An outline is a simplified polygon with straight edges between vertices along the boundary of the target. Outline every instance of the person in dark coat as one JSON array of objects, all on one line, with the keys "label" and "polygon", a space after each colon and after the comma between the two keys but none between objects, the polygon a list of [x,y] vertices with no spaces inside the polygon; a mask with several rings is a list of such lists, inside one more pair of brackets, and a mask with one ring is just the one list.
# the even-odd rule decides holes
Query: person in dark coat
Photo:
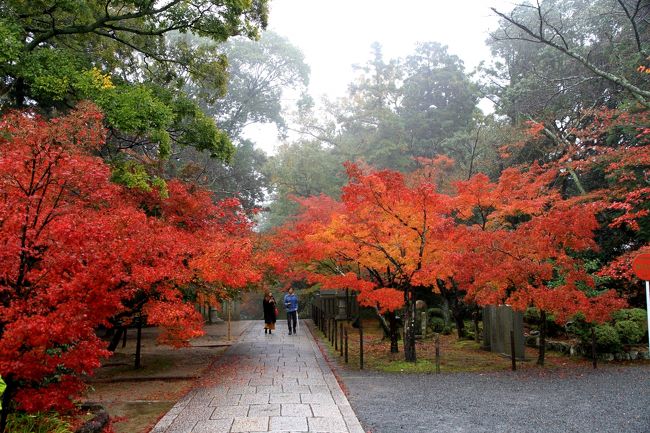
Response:
[{"label": "person in dark coat", "polygon": [[264,297],[263,303],[263,307],[265,327],[265,334],[272,334],[272,332],[275,328],[275,324],[277,319],[276,304],[275,300],[273,296],[270,292],[267,292]]}]

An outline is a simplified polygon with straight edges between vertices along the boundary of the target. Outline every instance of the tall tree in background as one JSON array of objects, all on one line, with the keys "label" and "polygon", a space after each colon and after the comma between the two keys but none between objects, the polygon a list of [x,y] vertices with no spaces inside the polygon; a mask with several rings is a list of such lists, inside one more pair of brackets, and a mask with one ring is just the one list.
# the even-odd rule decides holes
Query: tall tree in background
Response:
[{"label": "tall tree in background", "polygon": [[272,32],[264,32],[258,42],[236,37],[219,48],[228,59],[227,93],[221,98],[210,98],[201,82],[188,82],[185,88],[188,94],[199,101],[205,113],[216,120],[220,127],[232,140],[236,150],[232,160],[226,164],[192,148],[186,147],[176,149],[173,161],[178,174],[185,178],[194,180],[213,190],[219,198],[237,195],[246,209],[250,210],[264,202],[269,181],[263,168],[267,158],[263,151],[255,148],[255,143],[245,138],[245,128],[253,124],[272,124],[283,134],[286,130],[286,122],[282,98],[303,94],[309,81],[309,69],[301,52],[287,40]]},{"label": "tall tree in background", "polygon": [[493,10],[501,19],[499,27],[488,42],[498,60],[485,72],[492,85],[488,93],[494,96],[499,110],[517,124],[530,119],[547,122],[559,135],[578,125],[583,110],[603,106],[611,108],[631,98],[647,108],[650,93],[647,89],[648,77],[635,72],[649,54],[648,17],[650,13],[650,5],[641,0],[599,1],[576,1],[544,0],[518,6],[509,13]]},{"label": "tall tree in background", "polygon": [[206,112],[216,117],[220,127],[233,137],[240,137],[245,127],[254,123],[274,124],[283,133],[286,129],[286,121],[282,103],[282,96],[296,98],[304,93],[309,82],[310,67],[305,63],[304,54],[287,39],[275,33],[268,31],[263,33],[257,42],[242,38],[234,38],[224,44],[223,51],[228,59],[228,93],[216,103],[206,106]]},{"label": "tall tree in background", "polygon": [[264,223],[264,227],[269,228],[280,224],[299,209],[295,198],[303,198],[323,194],[333,197],[338,197],[340,188],[345,182],[345,175],[343,165],[317,140],[306,140],[299,142],[280,146],[277,154],[270,158],[265,168],[273,186],[272,201],[269,212]]},{"label": "tall tree in background", "polygon": [[637,67],[650,55],[648,33],[650,6],[645,0],[588,1],[564,2],[557,0],[546,0],[517,7],[509,14],[492,10],[503,19],[501,29],[494,35],[496,40],[519,41],[537,44],[548,49],[547,53],[560,54],[564,59],[569,60],[578,74],[563,77],[565,83],[556,83],[559,93],[571,88],[569,81],[577,75],[581,80],[589,80],[595,78],[605,80],[612,91],[601,95],[601,103],[615,97],[615,93],[623,91],[646,108],[650,108],[650,91],[643,88],[644,77],[634,73]]},{"label": "tall tree in background", "polygon": [[[366,64],[355,67],[360,75],[350,84],[348,96],[338,101],[326,103],[324,114],[303,115],[301,130],[303,142],[312,141],[319,144],[299,145],[293,150],[299,152],[301,147],[310,153],[317,151],[320,159],[317,167],[335,167],[325,175],[336,182],[329,185],[340,186],[343,179],[341,167],[347,161],[362,161],[374,167],[392,169],[407,172],[417,168],[416,158],[456,153],[466,156],[467,170],[472,171],[488,153],[486,146],[476,141],[478,118],[476,112],[477,97],[474,87],[465,73],[461,61],[455,56],[449,54],[446,47],[436,43],[425,43],[417,46],[414,54],[404,59],[385,60],[379,44],[372,44],[371,58]],[[280,192],[276,209],[296,209],[284,194]],[[283,158],[278,158],[268,167],[271,174],[282,171]],[[322,174],[316,175],[313,167],[306,167],[305,182],[322,178]],[[310,193],[330,193],[313,184],[307,184],[309,189],[319,189]],[[299,160],[300,156],[292,156],[284,161]],[[296,166],[287,166],[286,170],[293,170]],[[273,175],[278,180],[283,176]]]},{"label": "tall tree in background", "polygon": [[334,144],[333,153],[340,162],[362,160],[375,167],[405,169],[412,164],[405,153],[406,147],[402,121],[398,114],[401,97],[400,85],[403,75],[403,69],[398,59],[385,60],[381,46],[375,42],[371,48],[371,58],[366,64],[355,66],[355,70],[359,74],[355,81],[350,84],[347,98],[342,99],[333,109],[332,114],[336,123],[339,127],[337,136],[332,138]]},{"label": "tall tree in background", "polygon": [[401,89],[402,100],[400,106],[399,113],[404,122],[410,156],[431,158],[446,153],[448,148],[445,143],[453,137],[456,133],[470,129],[473,125],[473,116],[476,109],[477,97],[474,87],[465,73],[462,62],[457,56],[449,54],[446,47],[432,42],[419,44],[416,48],[415,53],[407,57],[404,63],[404,83]]}]

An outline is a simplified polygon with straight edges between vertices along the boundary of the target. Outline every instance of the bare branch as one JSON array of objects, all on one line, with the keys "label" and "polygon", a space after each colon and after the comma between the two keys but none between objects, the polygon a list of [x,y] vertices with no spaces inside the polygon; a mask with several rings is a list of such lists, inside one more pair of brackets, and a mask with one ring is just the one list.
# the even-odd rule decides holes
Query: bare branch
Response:
[{"label": "bare branch", "polygon": [[633,31],[638,52],[642,54],[644,57],[648,57],[648,53],[644,50],[642,46],[639,32],[636,21],[636,18],[640,10],[641,1],[639,0],[636,3],[633,14],[629,11],[623,0],[617,0],[618,4],[620,5],[631,24]]},{"label": "bare branch", "polygon": [[[493,12],[506,21],[518,28],[527,35],[539,42],[547,45],[559,51],[580,63],[595,74],[621,87],[631,93],[636,100],[646,108],[650,108],[650,91],[644,90],[633,84],[623,77],[615,75],[601,69],[579,53],[570,48],[565,47],[547,38],[543,31],[543,23],[540,22],[540,28],[539,33],[536,33],[527,26],[518,21],[513,17],[501,12],[494,8],[490,8]],[[538,15],[541,17],[541,10]]]}]

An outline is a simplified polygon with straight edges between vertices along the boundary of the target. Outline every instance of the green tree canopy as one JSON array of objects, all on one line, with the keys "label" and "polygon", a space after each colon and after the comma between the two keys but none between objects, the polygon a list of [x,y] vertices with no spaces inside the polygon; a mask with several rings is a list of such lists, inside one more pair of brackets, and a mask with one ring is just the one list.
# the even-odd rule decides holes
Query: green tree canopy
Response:
[{"label": "green tree canopy", "polygon": [[[212,190],[219,197],[238,196],[247,210],[261,205],[270,186],[263,167],[267,159],[265,152],[255,148],[255,143],[246,137],[245,128],[253,123],[274,125],[281,133],[285,130],[286,124],[283,100],[288,95],[304,93],[309,79],[309,69],[301,52],[286,39],[272,32],[264,32],[258,42],[241,37],[233,38],[219,47],[219,52],[228,58],[227,94],[219,98],[212,98],[206,93],[206,86],[199,82],[188,81],[183,89],[189,97],[199,102],[204,112],[215,120],[232,141],[236,150],[231,161],[226,164],[219,160],[211,158],[187,146],[179,146],[174,150],[173,168],[178,174],[201,183]],[[200,39],[192,36],[190,44],[198,44]]]},{"label": "green tree canopy", "polygon": [[[170,143],[174,141],[208,151],[212,156],[227,160],[234,154],[230,141],[182,90],[188,80],[201,83],[214,96],[222,96],[225,91],[227,61],[217,50],[218,44],[235,35],[257,38],[259,30],[267,25],[267,0],[172,0],[167,2],[147,1],[44,0],[37,1],[1,0],[0,5],[0,35],[4,38],[0,53],[0,108],[34,105],[44,112],[66,109],[81,99],[92,99],[105,111],[108,124],[114,131],[111,141],[118,149],[137,147],[155,149],[162,158],[170,155]],[[173,37],[179,33],[203,36],[209,41],[196,46],[191,45],[183,38]]]}]

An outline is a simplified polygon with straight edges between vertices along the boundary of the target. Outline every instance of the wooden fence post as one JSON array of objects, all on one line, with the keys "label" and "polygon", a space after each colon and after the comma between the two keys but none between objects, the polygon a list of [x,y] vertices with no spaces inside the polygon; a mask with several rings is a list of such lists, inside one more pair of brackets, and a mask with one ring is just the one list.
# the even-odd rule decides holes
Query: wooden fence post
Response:
[{"label": "wooden fence post", "polygon": [[229,300],[227,304],[228,318],[227,338],[229,342],[231,339],[231,301]]},{"label": "wooden fence post", "polygon": [[439,374],[440,372],[440,334],[437,333],[435,339],[435,357],[436,373]]},{"label": "wooden fence post", "polygon": [[512,371],[516,371],[516,364],[515,345],[514,330],[510,330],[510,345],[511,353]]},{"label": "wooden fence post", "polygon": [[135,365],[135,368],[138,369],[141,367],[141,341],[142,319],[142,313],[138,313],[136,317],[137,328],[136,341]]},{"label": "wooden fence post", "polygon": [[597,362],[596,343],[595,328],[593,325],[591,329],[592,345],[592,358],[593,368],[596,369],[597,367]]},{"label": "wooden fence post", "polygon": [[360,370],[363,370],[364,364],[364,358],[363,337],[363,328],[360,320],[359,323],[359,328],[360,348]]}]

